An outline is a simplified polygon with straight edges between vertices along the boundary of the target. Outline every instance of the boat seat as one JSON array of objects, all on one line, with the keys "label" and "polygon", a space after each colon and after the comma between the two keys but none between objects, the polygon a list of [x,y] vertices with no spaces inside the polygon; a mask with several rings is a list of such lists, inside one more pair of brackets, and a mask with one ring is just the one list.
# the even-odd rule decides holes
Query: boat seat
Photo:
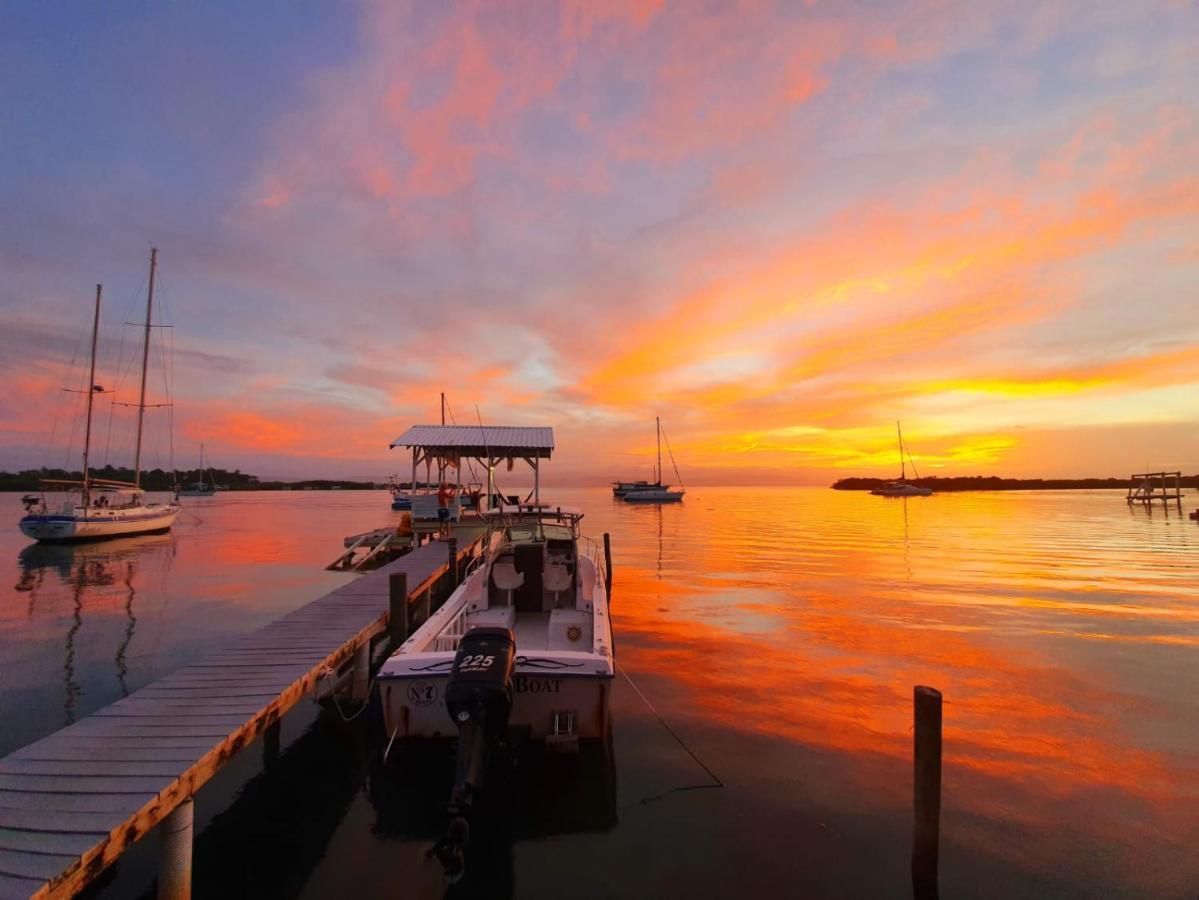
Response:
[{"label": "boat seat", "polygon": [[497,562],[492,565],[491,576],[492,581],[496,588],[506,593],[506,605],[512,605],[512,592],[524,585],[524,574],[517,571],[513,563],[507,562]]},{"label": "boat seat", "polygon": [[543,587],[545,591],[553,595],[551,609],[557,609],[560,604],[560,594],[570,589],[573,579],[570,571],[565,565],[551,563],[546,565],[543,576]]}]

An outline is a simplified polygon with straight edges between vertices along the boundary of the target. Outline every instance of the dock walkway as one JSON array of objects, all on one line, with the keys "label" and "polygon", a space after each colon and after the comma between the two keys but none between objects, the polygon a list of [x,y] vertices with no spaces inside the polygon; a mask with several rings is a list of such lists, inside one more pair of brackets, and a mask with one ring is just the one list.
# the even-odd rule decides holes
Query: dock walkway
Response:
[{"label": "dock walkway", "polygon": [[[366,660],[371,640],[388,629],[391,574],[406,573],[409,605],[426,593],[450,570],[449,554],[457,545],[435,540],[235,641],[231,646],[176,671],[68,727],[0,759],[0,898],[70,897],[97,877],[133,843],[184,805],[188,841],[191,827],[190,798],[232,757],[278,723],[282,715],[347,662]],[[457,550],[458,562],[475,551],[477,539]]]}]

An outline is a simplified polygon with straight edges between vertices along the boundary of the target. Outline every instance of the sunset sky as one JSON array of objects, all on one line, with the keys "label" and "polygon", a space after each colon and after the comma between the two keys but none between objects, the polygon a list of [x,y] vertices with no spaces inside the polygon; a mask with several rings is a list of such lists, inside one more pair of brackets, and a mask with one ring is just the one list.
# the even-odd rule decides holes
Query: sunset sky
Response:
[{"label": "sunset sky", "polygon": [[[898,470],[894,424],[899,418],[922,474],[1125,475],[1144,467],[1199,470],[1199,16],[1193,3],[413,3],[383,2],[3,3],[0,15],[0,469],[63,464],[70,444],[79,348],[97,281],[105,284],[100,383],[134,400],[135,376],[127,372],[151,244],[160,248],[167,329],[155,333],[173,361],[176,462],[191,466],[202,440],[214,465],[281,477],[379,477],[405,467],[386,445],[410,423],[435,421],[443,389],[459,422],[553,425],[559,447],[549,476],[565,482],[649,476],[658,413],[687,483],[811,483]],[[126,413],[100,404],[98,462],[129,463]],[[166,463],[165,411],[155,410],[152,464]],[[156,362],[152,402],[161,402],[163,370]]]}]

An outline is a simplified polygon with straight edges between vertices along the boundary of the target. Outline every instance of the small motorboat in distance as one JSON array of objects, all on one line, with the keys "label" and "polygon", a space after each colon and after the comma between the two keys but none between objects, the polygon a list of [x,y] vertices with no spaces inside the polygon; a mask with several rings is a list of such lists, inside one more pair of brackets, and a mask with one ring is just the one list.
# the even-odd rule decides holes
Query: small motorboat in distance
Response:
[{"label": "small motorboat in distance", "polygon": [[623,482],[617,481],[612,483],[613,496],[617,498],[622,498],[631,491],[636,491],[663,488],[661,484],[654,483],[644,480],[629,482]]}]

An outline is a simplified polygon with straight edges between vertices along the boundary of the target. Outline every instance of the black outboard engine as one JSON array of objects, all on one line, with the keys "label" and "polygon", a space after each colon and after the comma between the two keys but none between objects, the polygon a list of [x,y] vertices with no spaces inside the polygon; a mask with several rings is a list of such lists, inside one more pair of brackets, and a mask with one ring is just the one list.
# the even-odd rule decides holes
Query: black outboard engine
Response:
[{"label": "black outboard engine", "polygon": [[441,861],[450,882],[459,881],[465,869],[465,849],[469,841],[469,815],[475,796],[481,788],[491,754],[505,732],[512,707],[512,678],[515,662],[515,639],[510,629],[501,627],[474,627],[461,639],[445,691],[447,709],[459,733],[455,781],[449,805],[450,822],[446,834],[428,853]]}]

